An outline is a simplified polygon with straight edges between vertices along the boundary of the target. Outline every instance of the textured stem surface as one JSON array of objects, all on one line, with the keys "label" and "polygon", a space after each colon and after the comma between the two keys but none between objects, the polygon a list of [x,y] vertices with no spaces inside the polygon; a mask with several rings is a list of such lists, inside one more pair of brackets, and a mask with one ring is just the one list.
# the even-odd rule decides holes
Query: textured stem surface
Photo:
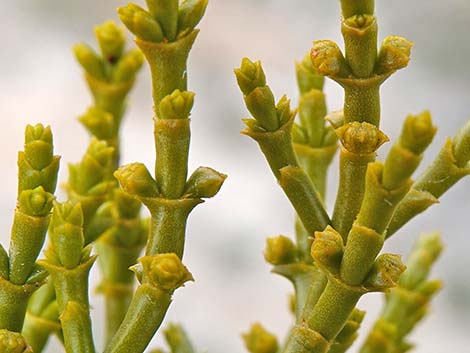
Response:
[{"label": "textured stem surface", "polygon": [[171,296],[167,293],[147,285],[141,285],[137,290],[125,318],[115,336],[104,352],[107,353],[142,353],[145,349],[157,330],[160,326],[165,316],[171,301]]}]

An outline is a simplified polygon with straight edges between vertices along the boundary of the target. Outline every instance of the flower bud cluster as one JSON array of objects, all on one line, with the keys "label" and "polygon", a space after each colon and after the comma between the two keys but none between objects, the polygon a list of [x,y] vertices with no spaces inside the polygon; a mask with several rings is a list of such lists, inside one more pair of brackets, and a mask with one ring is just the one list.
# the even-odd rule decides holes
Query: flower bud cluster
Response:
[{"label": "flower bud cluster", "polygon": [[61,265],[68,269],[76,268],[81,263],[82,255],[82,251],[84,247],[83,224],[83,215],[80,203],[73,203],[69,201],[63,204],[55,203],[52,215],[49,234],[51,243],[51,249],[55,254]]},{"label": "flower bud cluster", "polygon": [[297,258],[297,249],[295,245],[292,240],[285,236],[280,235],[276,237],[267,238],[266,242],[266,246],[264,254],[265,260],[269,263],[273,265],[283,265],[295,262]]},{"label": "flower bud cluster", "polygon": [[260,62],[253,62],[247,58],[244,58],[239,69],[234,70],[238,84],[244,96],[245,103],[247,108],[255,119],[246,119],[245,122],[250,129],[256,131],[267,131],[272,132],[277,130],[289,121],[293,119],[295,112],[290,109],[290,102],[285,95],[280,99],[276,105],[273,93],[270,88],[266,84],[266,78]]},{"label": "flower bud cluster", "polygon": [[[318,40],[313,43],[313,47],[311,51],[311,58],[314,68],[321,74],[325,76],[331,76],[339,78],[345,78],[351,75],[351,69],[341,50],[336,43],[330,40]],[[375,64],[374,73],[378,75],[385,75],[406,67],[410,60],[411,50],[413,43],[399,36],[387,36],[384,40],[376,59]],[[369,16],[358,15],[347,19],[344,24],[349,30],[358,31],[364,31],[375,23],[375,17]]]},{"label": "flower bud cluster", "polygon": [[96,106],[93,106],[88,109],[86,113],[79,117],[79,121],[84,125],[91,134],[100,140],[107,140],[112,138],[116,133],[117,127],[113,115]]},{"label": "flower bud cluster", "polygon": [[470,160],[470,120],[456,135],[453,140],[453,153],[456,160],[457,166],[461,168],[470,168],[469,162]]},{"label": "flower bud cluster", "polygon": [[192,108],[194,103],[194,98],[195,94],[193,92],[185,91],[181,91],[177,89],[167,96],[162,99],[159,105],[159,112],[158,116],[162,119],[188,119]]},{"label": "flower bud cluster", "polygon": [[365,287],[370,288],[377,291],[383,291],[395,287],[399,279],[401,274],[405,271],[406,267],[401,260],[401,256],[393,254],[382,254],[376,259],[374,264],[370,272],[365,280],[363,284]]},{"label": "flower bud cluster", "polygon": [[59,165],[60,157],[53,155],[53,142],[52,133],[50,127],[44,127],[41,123],[34,126],[28,125],[25,130],[25,139],[24,152],[20,152],[18,158],[18,194],[25,190],[35,189],[40,186],[48,193],[54,193],[57,181],[57,176]]},{"label": "flower bud cluster", "polygon": [[43,217],[49,214],[52,208],[54,197],[53,195],[45,191],[41,185],[35,189],[22,191],[18,199],[18,206],[20,211],[30,216],[37,217]]},{"label": "flower bud cluster", "polygon": [[9,331],[1,328],[0,333],[0,352],[5,353],[33,353],[32,349],[28,345],[24,337],[20,333],[14,332]]},{"label": "flower bud cluster", "polygon": [[208,2],[207,0],[183,0],[180,5],[178,0],[146,0],[148,11],[135,4],[131,3],[123,7],[118,8],[118,14],[121,20],[130,31],[140,39],[145,41],[158,43],[167,40],[172,42],[190,32],[195,28],[203,16],[205,12]]},{"label": "flower bud cluster", "polygon": [[348,151],[355,154],[362,155],[373,153],[385,142],[389,141],[388,137],[380,130],[375,126],[366,122],[350,122],[336,129],[336,132],[344,147]]},{"label": "flower bud cluster", "polygon": [[213,169],[208,167],[198,167],[192,174],[188,180],[186,184],[185,195],[186,195],[192,198],[210,198],[216,195],[220,189],[224,181],[227,177],[227,175],[220,173]]},{"label": "flower bud cluster", "polygon": [[279,346],[276,336],[267,331],[260,323],[256,323],[251,326],[250,331],[242,335],[245,345],[247,349],[250,353],[277,353]]},{"label": "flower bud cluster", "polygon": [[304,94],[313,89],[318,90],[322,90],[324,83],[324,76],[320,74],[314,66],[313,66],[311,57],[307,54],[302,61],[295,63],[297,81],[300,93]]},{"label": "flower bud cluster", "polygon": [[333,273],[338,273],[344,252],[343,238],[341,236],[335,229],[328,225],[325,230],[321,232],[316,232],[311,249],[311,254],[314,260],[324,268]]},{"label": "flower bud cluster", "polygon": [[402,37],[396,36],[387,36],[383,41],[378,56],[376,66],[376,72],[380,74],[383,73],[395,71],[406,67],[410,60],[411,48],[413,47],[413,43],[409,41]]},{"label": "flower bud cluster", "polygon": [[116,84],[128,82],[132,82],[143,64],[143,55],[137,50],[133,49],[126,52],[124,51],[125,43],[125,38],[123,30],[111,21],[109,21],[95,27],[95,34],[100,50],[100,55],[91,47],[84,43],[79,43],[74,46],[74,53],[76,58],[86,73],[95,80],[112,84]]},{"label": "flower bud cluster", "polygon": [[400,142],[402,146],[417,155],[421,155],[432,141],[437,130],[436,126],[433,125],[431,115],[429,111],[425,111],[420,114],[408,116],[405,120],[400,138]]},{"label": "flower bud cluster", "polygon": [[183,286],[186,282],[194,280],[191,273],[188,270],[182,263],[176,254],[172,253],[165,254],[161,254],[145,256],[139,260],[139,265],[133,267],[132,269],[136,274],[139,280],[143,284],[149,284],[166,291],[173,291],[178,288]]},{"label": "flower bud cluster", "polygon": [[349,71],[347,64],[343,55],[340,49],[335,42],[328,40],[318,40],[313,43],[313,47],[311,51],[311,57],[314,68],[321,74],[327,76],[331,76],[336,75],[342,72]]},{"label": "flower bud cluster", "polygon": [[137,197],[156,197],[159,192],[157,184],[144,164],[140,163],[132,163],[121,167],[113,174],[119,182],[124,191]]},{"label": "flower bud cluster", "polygon": [[72,191],[79,195],[98,196],[105,194],[110,190],[114,183],[111,176],[114,154],[114,148],[109,146],[105,141],[100,141],[93,137],[88,148],[80,163],[69,165],[69,178],[67,186],[67,191]]}]

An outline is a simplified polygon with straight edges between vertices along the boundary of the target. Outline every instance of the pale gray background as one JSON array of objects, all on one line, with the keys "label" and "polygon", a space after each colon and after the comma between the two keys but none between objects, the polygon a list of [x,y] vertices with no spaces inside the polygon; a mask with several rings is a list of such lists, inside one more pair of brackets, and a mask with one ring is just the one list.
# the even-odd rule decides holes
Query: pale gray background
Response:
[{"label": "pale gray background", "polygon": [[[297,97],[293,62],[305,54],[314,39],[334,39],[340,42],[338,1],[328,0],[212,0],[189,62],[189,87],[198,93],[193,113],[193,138],[190,163],[192,168],[206,164],[230,175],[219,196],[196,209],[190,218],[185,261],[197,280],[177,292],[167,319],[183,322],[199,351],[234,353],[244,351],[239,335],[256,319],[283,337],[291,321],[286,306],[290,286],[284,279],[269,274],[270,268],[262,258],[265,237],[282,233],[292,236],[292,209],[275,182],[254,141],[237,133],[242,127],[240,118],[248,116],[231,72],[244,56],[262,60],[271,86],[277,97],[286,92],[295,101]],[[2,244],[7,244],[16,189],[16,151],[22,147],[24,124],[39,122],[52,125],[55,135],[56,152],[63,156],[60,180],[66,179],[66,163],[78,160],[85,149],[88,136],[75,118],[84,111],[91,101],[70,48],[77,41],[93,42],[92,26],[110,18],[116,18],[114,9],[126,1],[3,0],[0,21],[2,48],[0,55],[0,115],[3,127],[0,131],[2,180],[0,184],[0,224]],[[392,138],[397,136],[401,122],[406,115],[430,108],[440,129],[433,146],[426,155],[425,165],[440,147],[447,136],[453,134],[469,117],[470,78],[468,29],[470,24],[470,5],[468,0],[380,1],[376,2],[381,38],[390,34],[404,35],[415,43],[411,65],[390,79],[383,89],[383,130]],[[447,248],[435,272],[436,277],[444,278],[446,287],[434,304],[432,315],[416,331],[412,338],[420,343],[417,353],[465,352],[469,347],[470,307],[470,233],[469,229],[470,181],[466,179],[441,199],[442,203],[406,227],[401,234],[387,244],[387,251],[407,252],[416,236],[422,231],[442,230]],[[124,124],[123,162],[142,161],[151,167],[153,160],[150,84],[148,70],[145,66],[135,90],[130,97],[130,109]],[[371,323],[379,309],[381,295],[368,295],[359,305],[369,310],[364,327]],[[327,82],[326,87],[330,109],[341,108],[342,92],[335,83]],[[94,332],[102,332],[102,299],[93,295]],[[337,184],[331,182],[327,204],[330,209]],[[337,167],[334,163],[330,176],[336,181]],[[102,335],[96,333],[97,343],[101,347]],[[61,351],[53,344],[47,352]]]}]

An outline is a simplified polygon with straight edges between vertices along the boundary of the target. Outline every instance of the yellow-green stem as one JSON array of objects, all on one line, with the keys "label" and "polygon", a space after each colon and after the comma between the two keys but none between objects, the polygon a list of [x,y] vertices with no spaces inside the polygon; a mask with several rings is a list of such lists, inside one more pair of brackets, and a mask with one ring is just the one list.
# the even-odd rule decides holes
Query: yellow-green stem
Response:
[{"label": "yellow-green stem", "polygon": [[365,185],[365,176],[368,163],[375,161],[375,154],[358,155],[350,152],[343,148],[340,154],[340,168],[339,183],[334,211],[332,218],[332,227],[341,234],[345,241],[353,223],[356,218],[361,206],[364,195]]},{"label": "yellow-green stem", "polygon": [[151,226],[147,246],[145,252],[146,256],[161,253],[175,253],[182,259],[184,249],[185,233],[186,225],[188,216],[192,209],[203,200],[198,199],[191,199],[169,200],[156,198],[144,201],[151,213]]},{"label": "yellow-green stem", "polygon": [[132,302],[125,318],[110,345],[106,348],[105,353],[139,353],[143,352],[161,324],[167,311],[171,301],[171,297],[169,293],[153,287],[149,285],[140,285],[136,291]]},{"label": "yellow-green stem", "polygon": [[15,285],[1,277],[0,278],[0,329],[6,329],[6,330],[20,333],[22,329],[26,312],[28,301],[33,292],[38,288],[37,285],[31,285],[27,284],[23,285]]}]

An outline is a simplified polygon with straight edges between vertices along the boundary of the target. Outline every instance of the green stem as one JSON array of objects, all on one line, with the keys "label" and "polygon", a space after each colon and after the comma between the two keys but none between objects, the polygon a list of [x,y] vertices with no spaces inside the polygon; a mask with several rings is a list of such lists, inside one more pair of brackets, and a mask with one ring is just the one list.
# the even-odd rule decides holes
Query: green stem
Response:
[{"label": "green stem", "polygon": [[112,114],[116,125],[115,127],[116,131],[119,131],[119,127],[126,107],[126,97],[134,84],[134,80],[121,83],[109,83],[95,78],[88,74],[85,74],[85,78],[92,93],[95,105],[104,111]]},{"label": "green stem", "polygon": [[22,329],[26,312],[28,301],[33,292],[38,288],[37,284],[16,285],[0,277],[0,329],[5,329],[9,331],[20,333]]},{"label": "green stem", "polygon": [[180,325],[175,325],[173,324],[166,328],[164,332],[165,338],[167,342],[171,349],[171,353],[195,353],[195,351],[188,336],[185,331]]},{"label": "green stem", "polygon": [[[34,316],[28,312],[27,312],[22,334],[35,353],[39,353],[43,351],[48,341],[49,337],[52,333],[61,331],[58,315],[58,311],[56,305],[51,305],[51,309],[44,311],[41,316]],[[46,318],[51,315],[51,314],[56,316],[53,321]]]},{"label": "green stem", "polygon": [[154,108],[157,114],[160,101],[166,96],[170,94],[177,89],[182,91],[186,90],[187,83],[186,64],[189,52],[197,36],[199,30],[193,30],[190,33],[174,42],[168,42],[158,43],[145,41],[137,38],[136,43],[144,54],[149,64],[152,76],[153,94]]},{"label": "green stem", "polygon": [[365,176],[368,163],[375,161],[375,154],[358,155],[350,152],[343,148],[340,154],[340,170],[339,183],[333,216],[332,217],[332,227],[339,232],[345,241],[355,219],[360,209],[364,195],[365,185]]},{"label": "green stem", "polygon": [[309,328],[306,324],[294,326],[289,335],[286,343],[282,351],[285,353],[297,353],[301,352],[316,353],[323,353],[327,352],[330,346],[329,342],[319,333]]},{"label": "green stem", "polygon": [[278,265],[274,266],[272,272],[282,276],[290,280],[294,286],[296,297],[295,295],[296,302],[295,306],[296,320],[298,323],[304,320],[303,314],[308,308],[313,306],[323,290],[326,283],[326,279],[323,273],[317,267],[303,263],[290,263],[288,264]]},{"label": "green stem", "polygon": [[372,14],[358,14],[347,18],[344,18],[341,27],[345,45],[345,57],[354,75],[358,78],[367,78],[371,76],[375,66],[377,58],[377,41],[378,29],[376,19]]},{"label": "green stem", "polygon": [[[106,335],[108,342],[116,331],[125,315],[127,308],[132,297],[134,276],[127,268],[135,263],[141,248],[137,250],[110,246],[105,241],[99,241],[96,249],[100,256],[100,266],[103,274],[104,280],[101,286],[105,297],[106,309]],[[119,135],[121,122],[126,108],[126,98],[135,81],[135,74],[141,64],[133,67],[132,74],[123,81],[117,82],[109,82],[95,77],[85,72],[85,77],[94,99],[94,105],[103,111],[112,115],[112,124],[98,133],[105,134],[106,139],[99,135],[99,139],[105,139],[114,149],[112,171],[119,166],[120,154],[120,142]],[[85,217],[85,238],[88,243],[95,240],[107,230],[108,243],[113,243],[112,235],[119,237],[112,227],[119,227],[113,217],[96,214],[97,208],[106,199],[83,196],[81,200]],[[122,68],[126,58],[118,64],[118,68]],[[103,53],[107,65],[109,56]],[[132,200],[124,203],[131,205],[136,202]],[[87,321],[81,322],[87,327]],[[125,235],[131,236],[132,231]],[[129,62],[136,64],[136,60]],[[93,129],[89,129],[93,135]],[[130,257],[127,252],[131,252]]]},{"label": "green stem", "polygon": [[171,295],[167,292],[161,290],[150,285],[140,285],[136,291],[133,299],[125,318],[113,339],[106,349],[104,353],[142,353],[162,323],[171,301]]},{"label": "green stem", "polygon": [[355,307],[359,299],[364,292],[360,288],[350,287],[337,280],[330,279],[325,289],[314,308],[307,324],[312,329],[319,333],[329,341],[333,340],[341,330]]},{"label": "green stem", "polygon": [[411,190],[400,203],[394,214],[387,231],[387,237],[389,237],[398,231],[404,225],[413,218],[424,211],[433,204],[437,203],[440,196],[441,196],[454,185],[465,176],[470,174],[470,168],[465,166],[459,166],[456,162],[456,157],[454,153],[454,142],[449,138],[435,160],[416,181],[413,185]]},{"label": "green stem", "polygon": [[[146,276],[150,273],[150,277],[162,271],[173,270],[174,257],[179,261],[183,255],[187,219],[192,209],[203,201],[191,195],[183,195],[186,185],[188,155],[190,137],[189,116],[193,101],[194,94],[187,92],[187,61],[190,51],[199,31],[192,30],[174,41],[154,42],[143,40],[137,34],[136,43],[146,58],[151,70],[155,119],[155,143],[157,158],[155,168],[155,181],[144,166],[143,175],[138,176],[126,186],[138,189],[140,184],[144,184],[144,190],[136,190],[134,194],[144,203],[151,213],[151,222],[148,240],[145,252],[146,256],[140,260],[144,268],[143,275],[139,280],[142,284],[137,288],[126,315],[117,332],[106,348],[105,353],[142,353],[160,326],[169,307],[173,290],[183,284],[174,284],[166,288],[160,281],[166,282],[169,278],[158,278],[159,285],[148,285]],[[171,263],[160,268],[155,263],[148,269],[146,264],[150,254],[156,259],[163,257]],[[155,2],[148,2],[150,12],[156,11]],[[166,25],[163,30],[169,39],[174,40]],[[177,20],[174,10],[172,19]],[[139,268],[134,269],[139,277]],[[157,11],[159,18],[163,14]],[[129,176],[124,172],[123,178]],[[177,8],[178,2],[173,1]]]},{"label": "green stem", "polygon": [[360,285],[363,281],[371,269],[377,255],[382,248],[385,237],[384,233],[394,212],[397,205],[403,198],[409,189],[411,183],[408,179],[403,181],[403,184],[394,190],[390,191],[384,188],[381,181],[382,177],[383,166],[379,163],[369,164],[367,172],[366,185],[366,191],[362,206],[355,223],[349,234],[341,267],[341,278],[350,285]]},{"label": "green stem", "polygon": [[307,319],[307,324],[310,329],[320,334],[330,345],[342,329],[350,316],[358,301],[365,291],[362,287],[365,278],[370,272],[384,241],[384,232],[396,206],[406,193],[410,184],[408,180],[404,180],[402,185],[397,189],[390,191],[384,188],[381,183],[382,177],[382,164],[369,164],[367,172],[365,195],[358,217],[348,236],[345,251],[342,259],[339,279],[330,275],[327,286]]},{"label": "green stem", "polygon": [[440,281],[427,280],[431,268],[442,250],[442,243],[438,234],[431,234],[433,235],[422,236],[415,245],[411,254],[407,262],[407,269],[401,276],[397,287],[392,289],[385,297],[385,302],[380,316],[369,333],[365,342],[361,348],[360,353],[367,353],[380,351],[389,352],[399,352],[399,348],[409,345],[406,341],[407,336],[428,311],[429,303],[434,295],[439,291],[442,286]]},{"label": "green stem", "polygon": [[63,331],[66,351],[69,353],[95,353],[89,309],[88,292],[88,279],[89,271],[94,262],[97,257],[91,257],[85,262],[74,268],[70,269],[54,265],[45,260],[40,262],[50,273],[55,289],[58,306],[60,314],[60,319]]},{"label": "green stem", "polygon": [[25,283],[32,270],[44,242],[50,219],[50,215],[43,217],[33,217],[17,209],[15,213],[11,234],[11,238],[9,251],[10,255],[10,268],[9,275],[10,281],[14,284],[21,285]]},{"label": "green stem", "polygon": [[[303,133],[298,142],[294,137],[294,149],[300,165],[309,177],[318,193],[321,202],[325,201],[327,173],[329,167],[337,149],[337,142],[333,130],[325,126],[325,117],[327,112],[325,94],[321,91],[324,78],[314,71],[310,59],[307,55],[307,60],[297,66],[297,77],[301,94],[299,102],[300,129]],[[296,324],[306,320],[306,315],[312,311],[327,283],[327,277],[315,267],[311,276],[302,276],[295,283],[296,311]],[[296,237],[301,259],[307,263],[312,263],[313,259],[311,255],[312,235],[305,228],[298,215],[295,221]]]},{"label": "green stem", "polygon": [[148,207],[151,213],[151,228],[145,253],[148,255],[163,253],[175,253],[181,258],[183,256],[187,219],[192,209],[203,200],[198,199],[188,199],[170,200],[158,198],[151,198],[143,200],[144,204]]},{"label": "green stem", "polygon": [[276,178],[280,178],[280,169],[287,166],[293,166],[297,167],[299,165],[297,159],[293,146],[291,134],[292,125],[293,121],[290,121],[276,130],[271,132],[263,132],[255,131],[249,128],[242,131],[242,134],[249,136],[257,142],[267,161],[272,171]]},{"label": "green stem", "polygon": [[337,148],[336,144],[323,147],[313,148],[307,145],[294,144],[294,148],[300,165],[306,172],[312,181],[322,201],[325,199],[327,179],[327,172],[331,162],[336,152]]},{"label": "green stem", "polygon": [[285,193],[293,204],[301,220],[307,231],[311,234],[317,230],[323,230],[330,221],[321,201],[320,197],[308,175],[298,165],[297,159],[293,147],[291,134],[292,120],[273,132],[262,132],[254,131],[248,128],[241,132],[257,141],[270,166],[273,173],[278,180]]},{"label": "green stem", "polygon": [[106,303],[106,342],[109,342],[117,331],[125,316],[128,310],[133,294],[133,287],[123,288],[116,289],[117,285],[113,289],[108,288],[105,293]]},{"label": "green stem", "polygon": [[134,274],[128,269],[135,264],[142,248],[141,246],[131,247],[119,247],[109,243],[104,239],[100,239],[96,244],[96,252],[100,254],[99,261],[103,276],[103,280],[99,288],[105,297],[106,307],[106,341],[109,342],[116,332],[125,316],[133,294]]},{"label": "green stem", "polygon": [[343,85],[345,94],[344,111],[344,117],[346,123],[354,121],[363,122],[367,122],[378,127],[380,120],[380,90],[379,85],[374,82],[370,84],[363,84],[370,80],[359,80],[355,79],[351,85]]},{"label": "green stem", "polygon": [[311,278],[308,286],[303,286],[296,289],[296,295],[300,295],[303,299],[304,296],[304,305],[302,308],[301,317],[301,321],[307,321],[314,308],[318,301],[320,297],[324,291],[328,281],[326,276],[319,269],[315,269],[315,275]]},{"label": "green stem", "polygon": [[317,231],[323,230],[330,222],[328,215],[325,210],[319,196],[314,187],[310,179],[301,167],[287,166],[280,169],[279,183],[295,209],[305,228],[310,235]]},{"label": "green stem", "polygon": [[311,239],[310,234],[305,228],[303,224],[298,215],[296,215],[295,220],[295,224],[296,244],[299,251],[299,255],[300,259],[306,263],[312,262],[312,258],[310,253],[311,243],[312,243]]},{"label": "green stem", "polygon": [[47,283],[34,293],[29,301],[27,312],[22,334],[30,345],[35,353],[39,353],[42,352],[46,344],[51,333],[60,331],[61,329],[57,303],[55,299],[55,290],[52,281],[49,280]]},{"label": "green stem", "polygon": [[345,325],[335,339],[335,342],[331,346],[328,353],[345,353],[352,345],[359,335],[358,332],[360,328],[363,319],[365,315],[365,312],[357,309],[354,309],[347,321]]},{"label": "green stem", "polygon": [[173,253],[145,256],[139,259],[139,265],[133,267],[141,283],[137,289],[128,311],[118,331],[106,348],[105,353],[142,353],[160,326],[170,305],[173,292],[189,280],[193,280],[192,276],[182,263],[178,256]]},{"label": "green stem", "polygon": [[92,335],[91,334],[91,320],[89,314],[89,307],[74,301],[68,301],[62,311],[60,316],[64,338],[66,352],[77,353],[94,353],[95,349]]},{"label": "green stem", "polygon": [[175,199],[183,195],[186,184],[188,165],[188,159],[190,140],[190,119],[160,119],[156,118],[154,127],[156,157],[155,174],[155,178],[164,196],[170,199]]}]

